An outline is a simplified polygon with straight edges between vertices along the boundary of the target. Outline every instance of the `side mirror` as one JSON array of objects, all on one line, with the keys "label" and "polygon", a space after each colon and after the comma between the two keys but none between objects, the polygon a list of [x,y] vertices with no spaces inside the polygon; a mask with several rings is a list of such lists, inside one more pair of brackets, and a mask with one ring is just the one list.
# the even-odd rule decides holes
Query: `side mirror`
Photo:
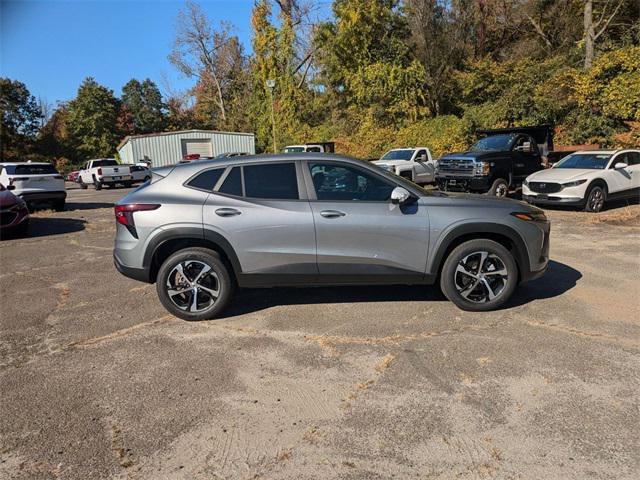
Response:
[{"label": "side mirror", "polygon": [[521,146],[518,146],[514,149],[517,151],[528,153],[534,152],[532,147],[531,142],[524,142]]},{"label": "side mirror", "polygon": [[391,193],[391,203],[401,205],[408,201],[411,197],[410,193],[406,189],[402,187],[396,187]]},{"label": "side mirror", "polygon": [[623,169],[628,167],[628,164],[624,162],[619,162],[614,165],[615,170],[616,169]]},{"label": "side mirror", "polygon": [[15,188],[15,185],[7,185],[6,189],[10,191],[13,190],[15,190],[16,186]]}]

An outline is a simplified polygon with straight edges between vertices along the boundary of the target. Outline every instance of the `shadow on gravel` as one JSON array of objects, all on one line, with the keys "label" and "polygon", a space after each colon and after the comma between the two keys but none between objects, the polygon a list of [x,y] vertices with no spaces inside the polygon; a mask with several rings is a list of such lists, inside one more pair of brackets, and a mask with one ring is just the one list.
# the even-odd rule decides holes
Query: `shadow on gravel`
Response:
[{"label": "shadow on gravel", "polygon": [[509,302],[507,302],[506,308],[522,305],[531,301],[556,297],[575,287],[582,274],[577,270],[565,264],[551,260],[547,271],[543,277],[524,284],[518,287]]},{"label": "shadow on gravel", "polygon": [[28,234],[23,237],[26,238],[33,238],[71,233],[84,230],[85,226],[86,220],[69,218],[43,217],[31,217]]},{"label": "shadow on gravel", "polygon": [[317,287],[299,288],[241,289],[237,293],[234,300],[219,318],[230,317],[259,311],[273,306],[286,305],[377,302],[408,301],[447,301],[437,286],[413,285],[414,286],[396,285],[392,286]]},{"label": "shadow on gravel", "polygon": [[114,205],[114,203],[100,202],[67,202],[65,205],[65,211],[84,210],[97,209],[108,208],[112,208]]},{"label": "shadow on gravel", "polygon": [[[259,311],[273,306],[336,303],[363,303],[402,301],[447,301],[437,285],[415,285],[411,286],[397,285],[394,286],[320,287],[298,288],[242,289],[237,292],[235,299],[219,318],[225,318]],[[582,276],[580,272],[565,264],[551,260],[546,274],[541,278],[519,286],[511,299],[503,308],[511,308],[536,300],[556,297],[573,288]]]}]

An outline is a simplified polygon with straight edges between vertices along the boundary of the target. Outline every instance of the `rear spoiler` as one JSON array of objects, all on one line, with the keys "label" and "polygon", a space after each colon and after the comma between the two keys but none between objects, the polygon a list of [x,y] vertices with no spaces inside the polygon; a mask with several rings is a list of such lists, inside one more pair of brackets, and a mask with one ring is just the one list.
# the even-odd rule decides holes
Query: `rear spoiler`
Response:
[{"label": "rear spoiler", "polygon": [[155,183],[156,181],[160,180],[168,175],[175,167],[175,165],[171,165],[167,166],[161,167],[151,169],[152,178],[151,179],[151,183]]}]

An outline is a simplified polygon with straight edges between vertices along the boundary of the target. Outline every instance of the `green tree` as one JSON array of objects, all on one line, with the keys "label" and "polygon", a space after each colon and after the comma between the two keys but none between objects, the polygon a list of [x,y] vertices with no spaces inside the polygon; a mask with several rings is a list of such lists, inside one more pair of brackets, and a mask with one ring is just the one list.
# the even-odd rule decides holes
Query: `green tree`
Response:
[{"label": "green tree", "polygon": [[141,134],[157,132],[161,131],[164,126],[164,112],[165,106],[162,100],[162,96],[157,86],[154,82],[147,78],[143,82],[133,79],[123,86],[121,100],[122,104],[126,109],[125,115],[130,115],[133,123],[133,132],[129,133]]},{"label": "green tree", "polygon": [[23,160],[25,155],[31,152],[41,117],[41,113],[35,98],[29,91],[24,83],[6,78],[0,78],[0,107],[1,113],[0,136],[0,159],[5,160]]},{"label": "green tree", "polygon": [[75,99],[69,102],[68,109],[67,125],[69,138],[79,157],[84,158],[110,156],[114,154],[119,138],[116,126],[119,108],[119,102],[111,90],[99,84],[92,78],[88,77],[82,83]]}]

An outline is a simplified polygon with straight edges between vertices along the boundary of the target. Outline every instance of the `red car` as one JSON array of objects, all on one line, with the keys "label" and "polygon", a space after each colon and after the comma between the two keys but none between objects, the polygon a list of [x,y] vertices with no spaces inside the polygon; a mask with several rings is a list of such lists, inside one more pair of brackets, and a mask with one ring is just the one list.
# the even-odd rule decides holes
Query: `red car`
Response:
[{"label": "red car", "polygon": [[66,177],[66,181],[71,182],[77,182],[79,171],[71,171],[73,172],[69,172]]},{"label": "red car", "polygon": [[29,223],[29,214],[27,206],[25,202],[11,192],[11,186],[7,189],[0,183],[0,237],[3,237],[11,233],[24,234],[27,232]]}]

